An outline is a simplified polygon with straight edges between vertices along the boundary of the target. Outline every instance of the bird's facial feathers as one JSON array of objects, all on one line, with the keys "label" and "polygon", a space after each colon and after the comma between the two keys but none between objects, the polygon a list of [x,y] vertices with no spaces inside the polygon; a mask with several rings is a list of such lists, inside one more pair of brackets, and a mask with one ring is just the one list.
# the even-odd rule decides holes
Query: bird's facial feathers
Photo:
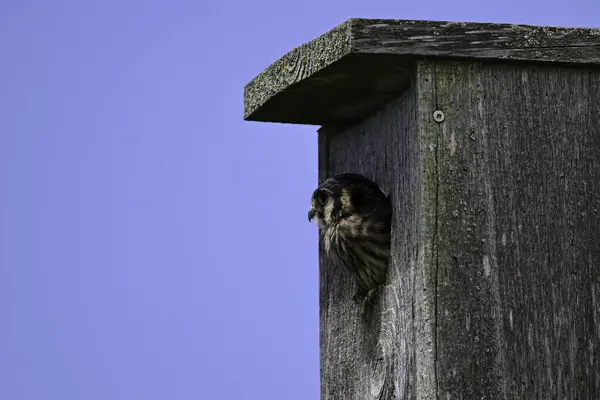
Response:
[{"label": "bird's facial feathers", "polygon": [[325,252],[332,262],[342,266],[353,274],[356,278],[361,294],[381,284],[385,277],[390,249],[390,236],[392,209],[390,201],[374,182],[364,176],[356,174],[340,174],[328,179],[313,192],[308,218],[318,224]]},{"label": "bird's facial feathers", "polygon": [[371,181],[364,177],[354,174],[342,174],[327,180],[313,192],[311,203],[311,207],[308,214],[309,221],[315,220],[321,228],[336,225],[346,219],[350,218],[349,223],[356,220],[356,216],[369,211],[376,203],[381,201],[381,197],[385,197],[378,187]]},{"label": "bird's facial feathers", "polygon": [[309,221],[315,220],[319,227],[321,228],[331,223],[331,216],[334,205],[334,199],[333,194],[329,189],[318,187],[313,193],[311,201],[311,207],[308,213],[308,217]]}]

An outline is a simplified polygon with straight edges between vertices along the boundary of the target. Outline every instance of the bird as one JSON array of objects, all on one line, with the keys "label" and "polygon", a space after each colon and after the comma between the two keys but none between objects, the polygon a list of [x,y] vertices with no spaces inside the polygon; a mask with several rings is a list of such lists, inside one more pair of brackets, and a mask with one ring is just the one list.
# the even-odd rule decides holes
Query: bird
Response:
[{"label": "bird", "polygon": [[392,206],[390,197],[385,195],[376,183],[363,175],[355,173],[342,173],[326,179],[312,194],[308,218],[309,222],[317,222],[324,251],[331,264],[341,267],[352,275],[358,287],[353,297],[357,303],[365,301],[385,282],[389,262],[391,234]]}]

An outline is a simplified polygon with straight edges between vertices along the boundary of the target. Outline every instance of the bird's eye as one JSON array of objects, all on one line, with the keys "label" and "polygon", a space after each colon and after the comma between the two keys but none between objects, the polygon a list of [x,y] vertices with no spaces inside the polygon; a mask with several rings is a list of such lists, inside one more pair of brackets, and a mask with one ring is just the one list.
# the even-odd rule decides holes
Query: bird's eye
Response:
[{"label": "bird's eye", "polygon": [[321,204],[325,204],[326,200],[327,202],[328,195],[326,192],[322,191],[318,191],[316,194],[316,200]]}]

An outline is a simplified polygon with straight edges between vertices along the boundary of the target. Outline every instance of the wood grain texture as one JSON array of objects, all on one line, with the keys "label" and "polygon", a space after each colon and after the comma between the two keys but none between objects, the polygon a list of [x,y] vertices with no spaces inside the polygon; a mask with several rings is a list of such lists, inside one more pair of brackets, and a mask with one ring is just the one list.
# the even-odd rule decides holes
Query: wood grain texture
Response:
[{"label": "wood grain texture", "polygon": [[559,63],[589,65],[600,65],[600,29],[546,27],[523,25],[394,20],[351,19],[319,37],[293,50],[275,62],[246,86],[244,95],[245,105],[244,116],[245,120],[322,125],[358,122],[400,94],[407,86],[415,59],[426,57],[465,59],[510,60],[531,63]]},{"label": "wood grain texture", "polygon": [[[355,282],[343,271],[329,266],[322,257],[320,274],[321,286],[320,302],[321,340],[321,399],[332,400],[414,398],[418,383],[416,376],[415,342],[420,340],[420,328],[413,325],[415,309],[416,271],[422,268],[416,264],[422,263],[422,248],[418,247],[420,233],[418,224],[420,209],[418,151],[415,128],[416,110],[413,90],[409,90],[367,120],[340,132],[338,127],[323,127],[319,133],[319,143],[321,179],[341,172],[359,172],[377,181],[386,194],[391,193],[395,208],[392,236],[394,252],[386,286],[377,295],[374,317],[367,323],[361,318],[361,308],[352,301]],[[428,365],[433,366],[433,359]]]},{"label": "wood grain texture", "polygon": [[[352,302],[353,281],[321,259],[321,399],[379,399],[600,399],[600,69],[443,60],[419,60],[410,76],[409,88],[397,98],[358,124],[345,127],[326,126],[319,132],[320,180],[339,172],[361,172],[378,182],[394,201],[392,264],[386,285],[378,296],[375,317],[367,324],[360,319],[360,308]],[[442,110],[446,118],[440,124],[432,119],[434,110]]]},{"label": "wood grain texture", "polygon": [[437,165],[439,184],[437,204],[437,364],[438,394],[440,398],[535,399],[591,399],[600,397],[600,264],[600,73],[597,69],[556,68],[447,61],[442,63],[421,63],[419,69],[421,78],[436,81],[435,101],[446,117],[438,128]]}]

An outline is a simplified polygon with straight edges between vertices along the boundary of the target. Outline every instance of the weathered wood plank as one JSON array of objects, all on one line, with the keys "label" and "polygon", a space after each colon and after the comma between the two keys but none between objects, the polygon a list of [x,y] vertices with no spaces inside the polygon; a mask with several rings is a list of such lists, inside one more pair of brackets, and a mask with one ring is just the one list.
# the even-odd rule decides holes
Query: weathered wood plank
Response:
[{"label": "weathered wood plank", "polygon": [[434,21],[372,20],[362,19],[355,19],[352,25],[352,49],[360,53],[374,53],[431,56],[450,58],[516,60],[530,62],[581,64],[587,65],[600,64],[600,29],[586,28],[572,28],[508,24]]},{"label": "weathered wood plank", "polygon": [[[438,398],[535,399],[585,399],[600,398],[600,155],[600,70],[446,61],[420,64],[421,75],[420,88],[431,86],[426,80],[435,80],[435,103],[445,114],[445,120],[438,126],[437,168],[438,173],[436,253],[437,282],[436,339]],[[422,108],[432,107],[427,96],[420,96]]]},{"label": "weathered wood plank", "polygon": [[352,301],[354,282],[342,271],[328,266],[323,257],[321,261],[321,398],[325,400],[376,399],[414,399],[417,392],[415,345],[422,333],[413,324],[415,301],[415,274],[422,259],[419,255],[418,238],[421,233],[418,223],[420,212],[418,148],[415,126],[415,92],[410,90],[368,119],[341,132],[338,127],[323,127],[319,133],[321,179],[342,172],[359,172],[377,181],[386,193],[391,193],[396,208],[392,236],[394,252],[386,286],[378,293],[374,316],[368,324],[361,318],[361,308]]},{"label": "weathered wood plank", "polygon": [[522,25],[392,20],[351,19],[312,41],[293,50],[271,65],[245,87],[245,120],[323,125],[357,122],[395,98],[406,88],[415,58],[430,57],[477,59],[591,65],[600,65],[600,29],[545,27]]},{"label": "weathered wood plank", "polygon": [[439,171],[438,154],[440,126],[433,120],[433,113],[437,107],[436,97],[437,89],[437,80],[430,74],[431,66],[426,62],[419,62],[416,67],[414,85],[417,116],[415,123],[418,150],[418,178],[420,191],[418,193],[422,206],[418,215],[418,229],[421,234],[415,238],[417,246],[421,249],[416,278],[414,323],[419,334],[416,338],[414,349],[417,367],[417,380],[423,384],[418,385],[417,399],[438,400],[438,365],[437,314],[438,304],[437,290],[438,280],[437,268],[438,258],[438,211]]}]

